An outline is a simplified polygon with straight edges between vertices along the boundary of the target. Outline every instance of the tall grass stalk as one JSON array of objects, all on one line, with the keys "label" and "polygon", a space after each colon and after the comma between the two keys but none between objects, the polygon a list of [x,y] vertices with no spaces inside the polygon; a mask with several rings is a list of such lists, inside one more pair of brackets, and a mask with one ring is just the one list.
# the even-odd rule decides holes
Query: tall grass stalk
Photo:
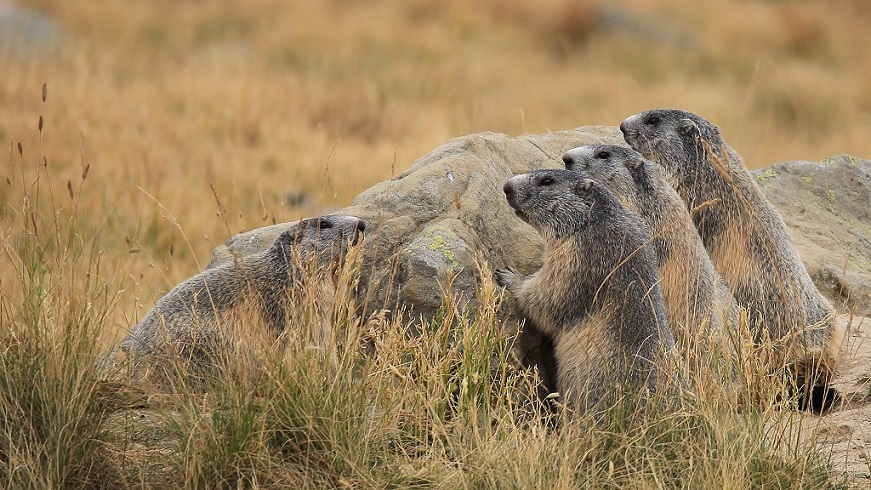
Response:
[{"label": "tall grass stalk", "polygon": [[[100,486],[109,481],[102,434],[105,412],[94,364],[100,344],[100,335],[109,313],[116,305],[116,292],[119,285],[101,266],[102,256],[94,230],[83,231],[76,221],[77,207],[61,197],[68,193],[55,191],[57,183],[51,167],[40,152],[30,158],[21,145],[17,145],[18,151],[10,156],[10,167],[17,166],[20,179],[9,183],[9,195],[1,214],[5,232],[0,237],[0,253],[4,261],[0,299],[0,485],[6,488],[80,488]],[[40,115],[38,127],[41,147],[44,122]],[[43,104],[46,99],[46,89],[43,85]],[[80,191],[86,177],[83,173]]]}]

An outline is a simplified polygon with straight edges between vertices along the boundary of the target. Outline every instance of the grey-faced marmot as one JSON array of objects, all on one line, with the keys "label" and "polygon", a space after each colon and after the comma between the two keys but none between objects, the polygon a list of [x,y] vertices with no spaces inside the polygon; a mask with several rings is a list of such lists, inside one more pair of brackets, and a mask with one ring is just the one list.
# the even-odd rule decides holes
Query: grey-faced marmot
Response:
[{"label": "grey-faced marmot", "polygon": [[778,363],[795,370],[801,387],[816,387],[811,394],[816,398],[827,389],[843,337],[843,330],[834,326],[832,307],[812,283],[779,213],[764,197],[736,152],[724,142],[717,127],[698,115],[678,110],[658,109],[631,116],[623,121],[620,127],[628,144],[663,168],[668,181],[680,194],[692,216],[694,223],[715,266],[729,285],[738,304],[748,310],[756,339],[768,337],[781,343]]},{"label": "grey-faced marmot", "polygon": [[518,216],[538,230],[546,241],[542,268],[526,278],[512,269],[496,270],[497,283],[506,287],[515,302],[518,316],[531,320],[542,332],[553,339],[557,370],[557,385],[567,406],[581,410],[601,407],[620,394],[631,393],[642,398],[656,389],[659,376],[655,358],[674,344],[658,282],[654,252],[649,246],[646,227],[638,217],[624,208],[604,186],[567,170],[540,170],[513,177],[504,186],[506,197]]},{"label": "grey-faced marmot", "polygon": [[677,336],[687,333],[689,339],[699,330],[717,331],[723,327],[724,319],[735,325],[737,312],[730,291],[712,264],[682,200],[663,177],[660,169],[637,152],[625,147],[610,145],[588,145],[569,150],[562,156],[567,169],[602,183],[618,197],[623,205],[640,216],[648,227],[656,255],[661,289],[669,316],[669,323]]},{"label": "grey-faced marmot", "polygon": [[161,381],[178,374],[180,367],[187,379],[197,382],[214,373],[216,364],[249,353],[258,342],[273,343],[286,328],[305,326],[307,322],[318,322],[311,342],[331,354],[332,309],[336,294],[335,276],[350,246],[358,241],[366,225],[357,217],[333,215],[301,220],[296,226],[282,233],[266,251],[206,270],[181,283],[164,296],[131,331],[110,357],[117,369],[120,355],[134,377]]}]

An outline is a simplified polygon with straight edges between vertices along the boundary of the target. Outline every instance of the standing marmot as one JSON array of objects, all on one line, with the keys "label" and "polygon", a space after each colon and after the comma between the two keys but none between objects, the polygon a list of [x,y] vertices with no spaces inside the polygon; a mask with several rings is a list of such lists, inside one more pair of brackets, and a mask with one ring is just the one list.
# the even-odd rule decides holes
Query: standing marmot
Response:
[{"label": "standing marmot", "polygon": [[567,170],[540,170],[513,177],[503,186],[506,197],[518,216],[538,230],[544,236],[546,245],[542,268],[526,278],[512,269],[496,270],[496,282],[507,289],[514,299],[519,315],[531,321],[544,333],[553,339],[557,370],[557,385],[567,405],[576,409],[602,408],[623,390],[643,398],[646,392],[655,390],[659,374],[654,358],[675,344],[659,288],[653,250],[646,245],[648,237],[645,225],[638,217],[626,210],[604,186]]},{"label": "standing marmot", "polygon": [[669,323],[676,334],[690,334],[701,329],[717,331],[723,327],[725,317],[732,325],[736,320],[736,311],[728,287],[716,271],[707,254],[681,198],[669,185],[662,175],[660,169],[634,150],[625,147],[610,145],[587,145],[569,150],[563,157],[566,168],[603,184],[617,196],[623,205],[640,216],[648,227],[656,255],[661,289],[669,316]]},{"label": "standing marmot", "polygon": [[766,337],[783,342],[781,363],[796,369],[800,386],[823,388],[814,390],[814,396],[830,393],[825,387],[830,380],[844,332],[833,325],[833,308],[814,286],[791,240],[785,224],[777,211],[764,197],[736,152],[723,141],[717,126],[694,114],[677,110],[659,109],[638,114],[625,119],[620,127],[628,144],[663,168],[670,183],[683,198],[712,261],[731,288],[738,304],[748,309],[756,338],[761,340]]},{"label": "standing marmot", "polygon": [[178,372],[179,368],[194,382],[202,382],[221,362],[252,353],[249,347],[273,343],[287,326],[302,326],[307,321],[319,321],[313,343],[331,354],[332,309],[336,294],[336,274],[345,257],[349,244],[355,244],[366,226],[357,217],[333,215],[302,220],[293,228],[282,233],[266,251],[206,270],[179,284],[162,298],[120,344],[113,360],[117,364],[119,354],[129,358],[132,376],[160,381]]}]

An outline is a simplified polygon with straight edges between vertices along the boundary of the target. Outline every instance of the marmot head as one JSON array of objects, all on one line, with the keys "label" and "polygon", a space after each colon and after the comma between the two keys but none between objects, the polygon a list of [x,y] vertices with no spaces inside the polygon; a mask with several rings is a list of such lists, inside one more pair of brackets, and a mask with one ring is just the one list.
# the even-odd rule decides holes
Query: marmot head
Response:
[{"label": "marmot head", "polygon": [[707,163],[707,151],[713,151],[721,156],[722,139],[718,127],[694,113],[672,109],[655,109],[628,117],[621,123],[620,128],[627,144],[647,158],[656,162],[664,168],[672,185],[676,186],[681,185],[679,181],[709,167]]},{"label": "marmot head", "polygon": [[650,179],[651,171],[655,171],[655,167],[638,152],[629,148],[613,145],[587,145],[571,149],[563,155],[562,159],[565,164],[566,169],[602,183],[618,196],[624,204],[636,211],[646,204],[645,197],[654,197],[658,194],[657,189],[653,188],[656,182]]},{"label": "marmot head", "polygon": [[516,215],[531,225],[548,239],[559,239],[573,235],[615,215],[615,208],[620,206],[615,197],[601,184],[567,170],[545,169],[514,176],[503,187],[508,203],[515,211]]},{"label": "marmot head", "polygon": [[316,256],[319,263],[329,263],[337,266],[341,264],[350,246],[357,244],[361,238],[366,227],[365,223],[357,217],[344,215],[326,215],[321,217],[302,219],[289,229],[280,234],[272,245],[272,251],[276,252],[288,259],[295,253],[304,258]]}]

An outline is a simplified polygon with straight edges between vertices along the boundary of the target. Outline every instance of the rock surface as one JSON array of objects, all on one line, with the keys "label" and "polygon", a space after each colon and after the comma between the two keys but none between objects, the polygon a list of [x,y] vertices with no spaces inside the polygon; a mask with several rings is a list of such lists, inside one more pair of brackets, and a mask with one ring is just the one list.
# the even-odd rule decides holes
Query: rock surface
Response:
[{"label": "rock surface", "polygon": [[780,163],[754,172],[758,182],[765,192],[767,197],[781,213],[807,268],[818,288],[838,306],[844,306],[847,311],[855,307],[855,314],[871,316],[871,161],[860,159],[847,155],[841,155],[818,162],[799,161]]}]

